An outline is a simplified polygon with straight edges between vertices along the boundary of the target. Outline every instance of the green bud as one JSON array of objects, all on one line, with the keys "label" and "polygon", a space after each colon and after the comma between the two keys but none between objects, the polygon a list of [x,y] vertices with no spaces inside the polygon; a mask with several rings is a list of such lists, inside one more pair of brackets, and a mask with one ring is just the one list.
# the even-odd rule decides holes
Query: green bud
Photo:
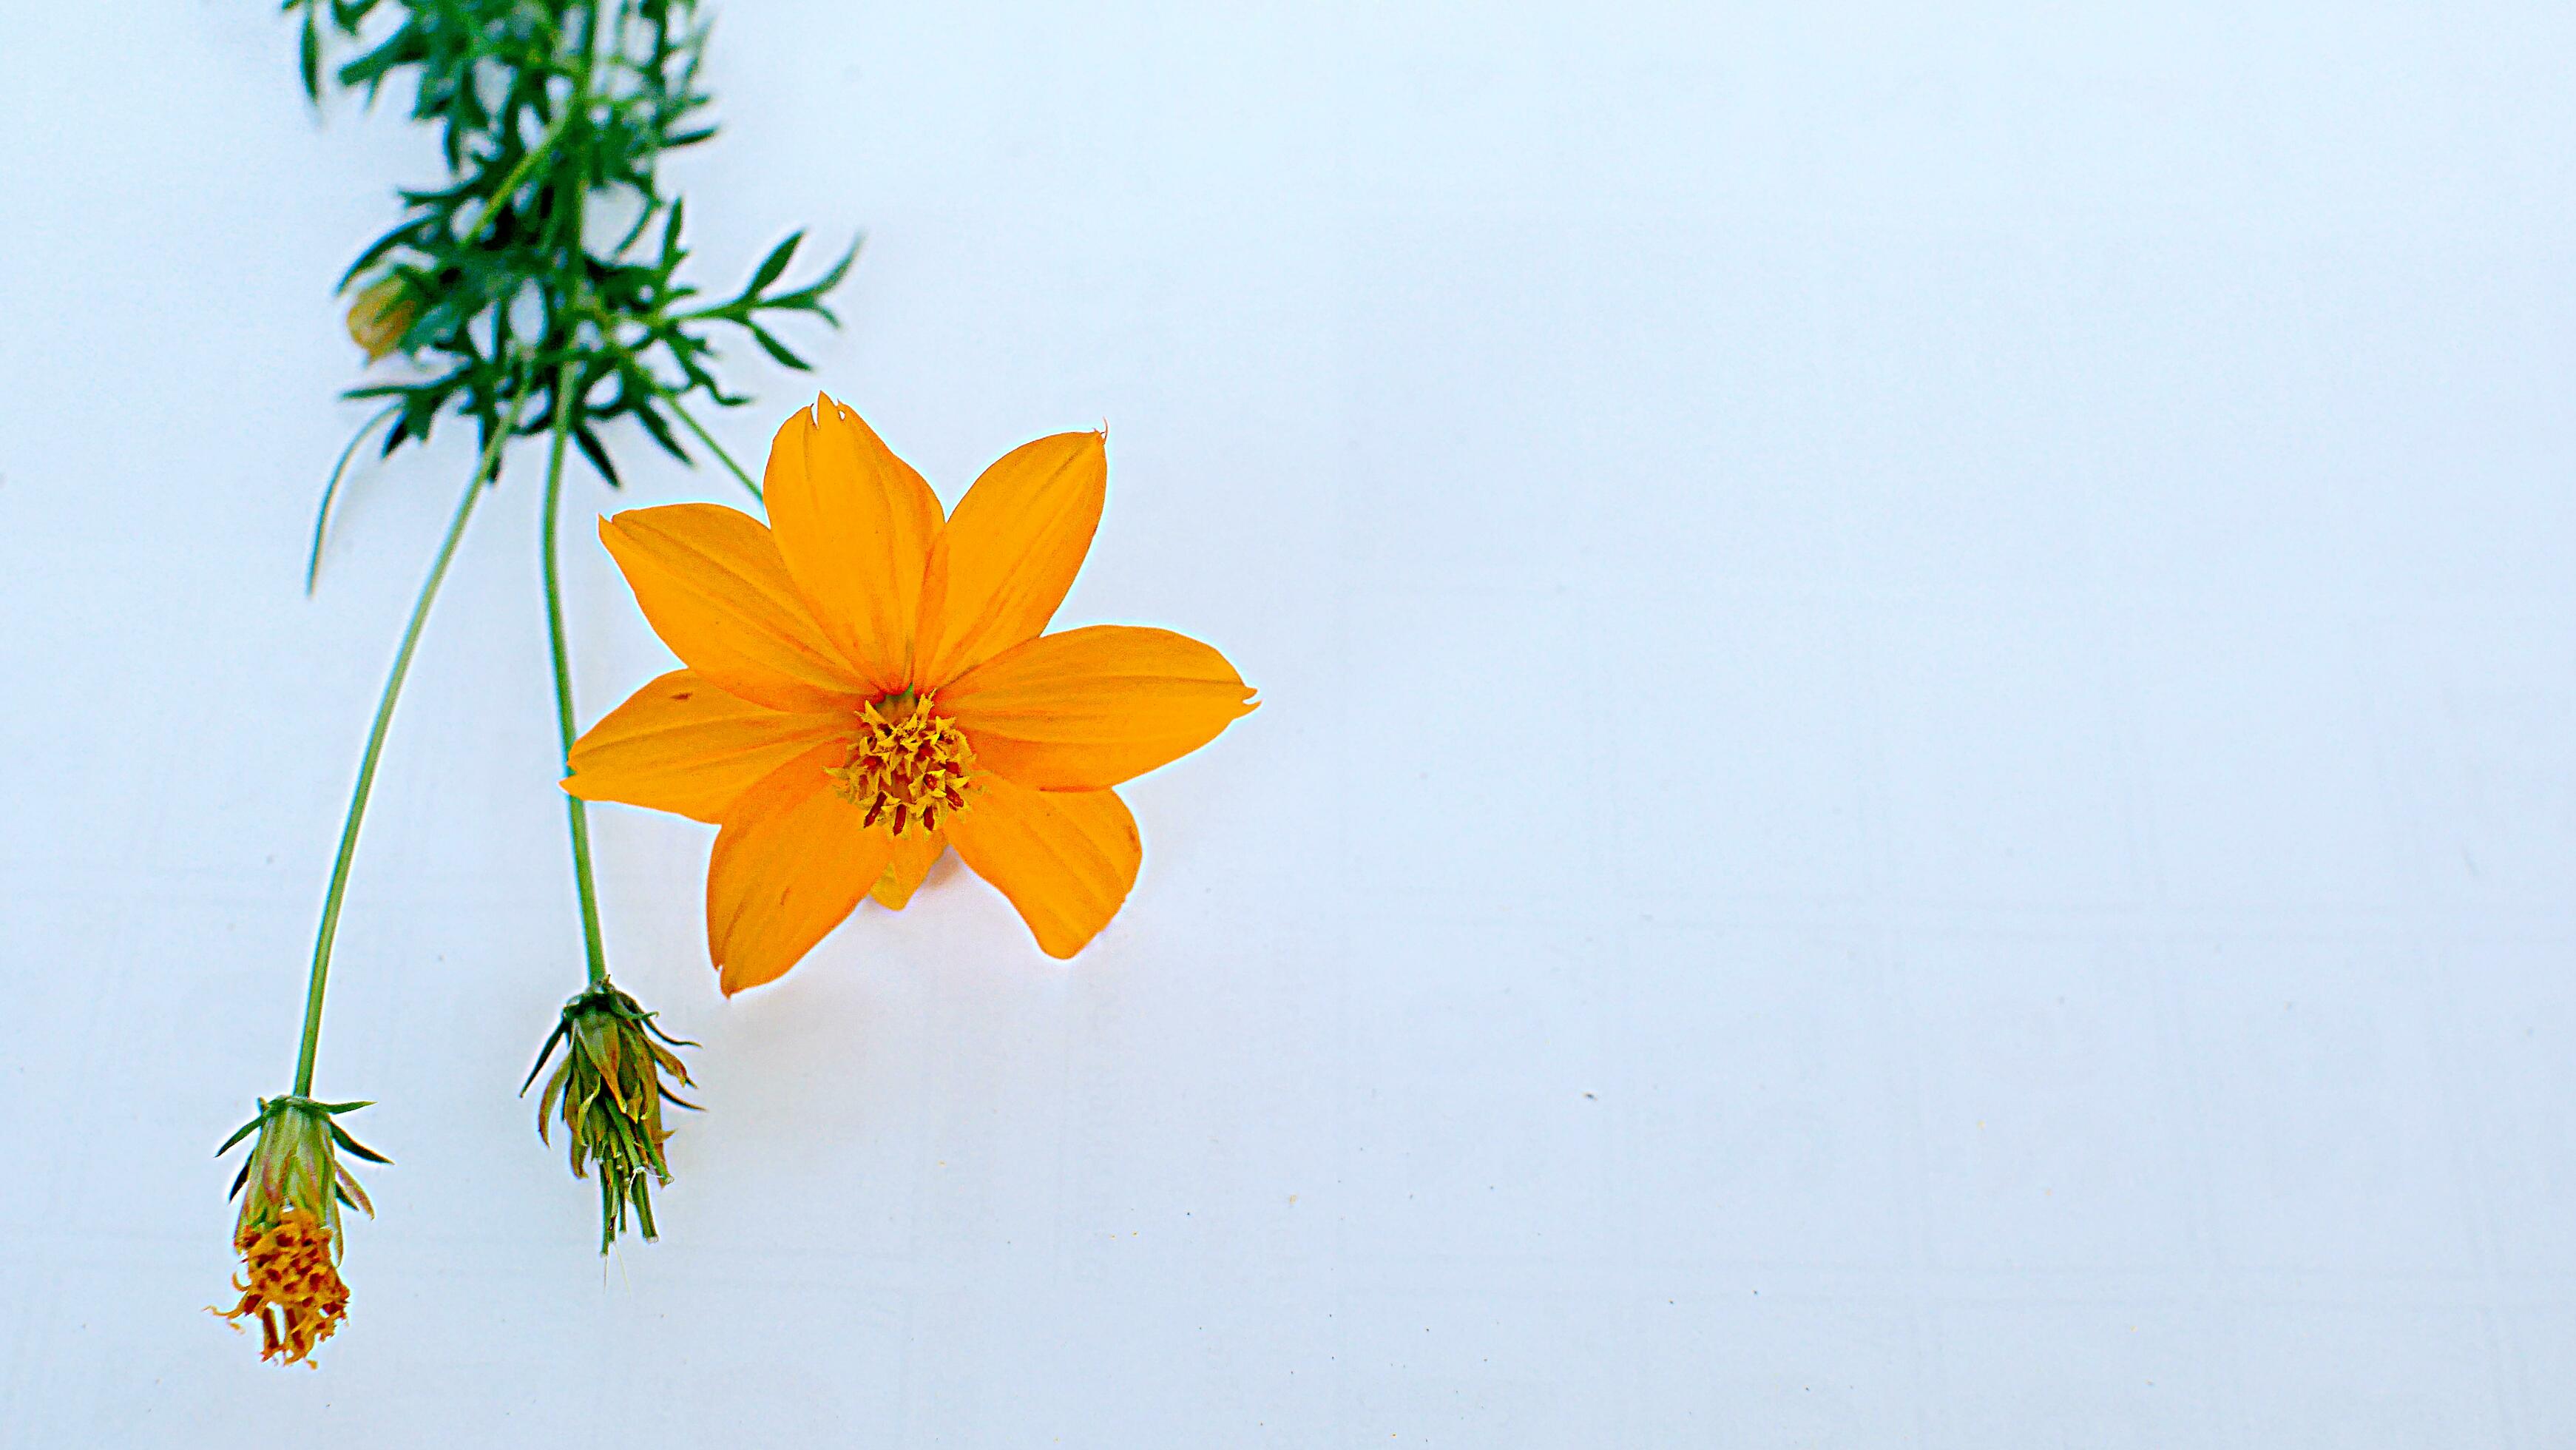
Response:
[{"label": "green bud", "polygon": [[569,1000],[521,1090],[523,1095],[560,1044],[565,1055],[544,1088],[536,1116],[541,1138],[550,1144],[550,1117],[558,1115],[566,1131],[570,1167],[577,1178],[597,1173],[601,1196],[603,1255],[626,1229],[630,1213],[645,1240],[657,1238],[647,1180],[666,1186],[672,1180],[662,1149],[671,1132],[663,1126],[661,1104],[666,1100],[684,1109],[696,1107],[671,1092],[671,1084],[694,1085],[673,1047],[697,1045],[667,1036],[633,998],[604,982]]},{"label": "green bud", "polygon": [[346,317],[350,336],[366,353],[370,364],[399,349],[405,335],[422,308],[410,280],[398,273],[382,277],[358,294]]}]

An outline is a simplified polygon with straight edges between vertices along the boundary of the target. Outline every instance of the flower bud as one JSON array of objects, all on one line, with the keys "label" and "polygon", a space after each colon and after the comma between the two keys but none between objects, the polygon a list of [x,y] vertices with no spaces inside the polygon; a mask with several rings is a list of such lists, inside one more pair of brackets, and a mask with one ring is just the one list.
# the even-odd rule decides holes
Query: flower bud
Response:
[{"label": "flower bud", "polygon": [[550,1143],[548,1115],[558,1112],[567,1132],[570,1167],[577,1178],[596,1168],[601,1197],[603,1255],[627,1226],[630,1210],[645,1240],[657,1239],[647,1179],[665,1186],[672,1180],[662,1149],[671,1132],[662,1125],[661,1102],[695,1108],[672,1092],[664,1076],[684,1087],[693,1083],[672,1047],[697,1045],[667,1036],[633,998],[604,982],[569,1000],[521,1091],[523,1095],[560,1044],[566,1053],[544,1089],[536,1115],[542,1141]]},{"label": "flower bud", "polygon": [[399,349],[407,331],[422,309],[410,281],[399,273],[384,276],[360,292],[347,313],[347,326],[350,336],[366,353],[370,364]]}]

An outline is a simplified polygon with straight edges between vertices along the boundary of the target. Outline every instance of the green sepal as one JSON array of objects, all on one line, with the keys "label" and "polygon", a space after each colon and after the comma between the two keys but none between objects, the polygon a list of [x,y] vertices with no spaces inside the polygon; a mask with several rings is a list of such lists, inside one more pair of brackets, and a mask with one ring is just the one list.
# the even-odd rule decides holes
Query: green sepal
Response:
[{"label": "green sepal", "polygon": [[[566,1018],[559,1021],[557,1026],[545,1041],[518,1094],[522,1097],[535,1080],[537,1075],[544,1067],[557,1045],[565,1040],[569,1031],[569,1014],[567,1009]],[[540,1118],[544,1114],[541,1107]]]},{"label": "green sepal", "polygon": [[258,1130],[268,1118],[264,1102],[262,1110],[230,1135],[212,1155],[219,1158]]},{"label": "green sepal", "polygon": [[330,1128],[330,1134],[337,1146],[366,1161],[381,1164],[390,1164],[391,1160],[358,1142],[334,1122]]}]

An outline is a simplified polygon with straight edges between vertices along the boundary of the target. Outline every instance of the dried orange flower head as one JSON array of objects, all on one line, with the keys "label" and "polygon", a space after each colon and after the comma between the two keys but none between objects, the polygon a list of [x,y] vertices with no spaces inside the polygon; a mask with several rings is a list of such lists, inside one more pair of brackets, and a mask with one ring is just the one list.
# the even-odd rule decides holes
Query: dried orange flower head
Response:
[{"label": "dried orange flower head", "polygon": [[332,1229],[301,1207],[287,1207],[265,1226],[246,1223],[237,1229],[235,1246],[245,1265],[234,1283],[243,1295],[234,1309],[220,1312],[227,1320],[253,1316],[263,1332],[262,1359],[282,1356],[285,1363],[309,1362],[312,1351],[335,1332],[348,1303],[348,1289],[336,1271]]},{"label": "dried orange flower head", "polygon": [[335,1144],[373,1161],[385,1161],[349,1137],[331,1118],[365,1104],[325,1104],[298,1097],[261,1100],[258,1113],[225,1147],[256,1131],[257,1139],[233,1190],[242,1199],[233,1241],[244,1267],[233,1283],[241,1298],[231,1310],[212,1310],[227,1320],[253,1319],[262,1331],[261,1359],[310,1364],[313,1350],[334,1333],[345,1314],[350,1294],[336,1267],[341,1248],[339,1206],[348,1203],[372,1214],[363,1190],[335,1154]]},{"label": "dried orange flower head", "polygon": [[573,745],[566,789],[581,799],[639,804],[720,825],[706,888],[710,953],[727,994],[778,978],[869,896],[900,910],[947,847],[1010,900],[1048,955],[1069,958],[1106,926],[1133,887],[1142,857],[1136,822],[1112,787],[1202,746],[1254,706],[1251,689],[1216,649],[1169,630],[1108,625],[1045,633],[1082,564],[1103,510],[1107,471],[1104,435],[1067,432],[1022,445],[991,465],[947,516],[926,483],[851,410],[825,396],[781,426],[766,467],[767,524],[727,507],[691,504],[624,511],[600,526],[649,623],[686,666],[649,683]]}]

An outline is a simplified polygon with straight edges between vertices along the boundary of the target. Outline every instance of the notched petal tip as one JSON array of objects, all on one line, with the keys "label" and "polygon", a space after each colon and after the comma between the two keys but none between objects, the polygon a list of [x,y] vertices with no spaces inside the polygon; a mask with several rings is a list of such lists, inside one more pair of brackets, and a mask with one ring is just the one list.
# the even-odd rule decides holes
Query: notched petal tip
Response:
[{"label": "notched petal tip", "polygon": [[968,672],[939,697],[988,767],[1025,785],[1048,791],[1084,791],[1112,786],[1203,746],[1251,709],[1252,689],[1220,652],[1201,642],[1165,629],[1130,626],[1089,626],[1031,640]]},{"label": "notched petal tip", "polygon": [[859,413],[818,392],[814,417],[801,410],[780,425],[763,477],[770,527],[784,565],[823,631],[850,666],[879,693],[906,687],[922,575],[944,515],[928,484],[879,437]]},{"label": "notched petal tip", "polygon": [[[792,962],[778,970],[755,974],[736,963],[720,963],[716,965],[720,995],[728,1001],[744,992],[767,986],[782,980],[797,963]],[[801,954],[796,961],[801,962]]]},{"label": "notched petal tip", "polygon": [[937,690],[984,661],[1043,632],[1079,571],[1101,519],[1107,481],[1105,433],[1075,431],[1044,436],[1012,450],[988,467],[962,498],[935,545],[924,579],[916,675],[922,688]]}]

